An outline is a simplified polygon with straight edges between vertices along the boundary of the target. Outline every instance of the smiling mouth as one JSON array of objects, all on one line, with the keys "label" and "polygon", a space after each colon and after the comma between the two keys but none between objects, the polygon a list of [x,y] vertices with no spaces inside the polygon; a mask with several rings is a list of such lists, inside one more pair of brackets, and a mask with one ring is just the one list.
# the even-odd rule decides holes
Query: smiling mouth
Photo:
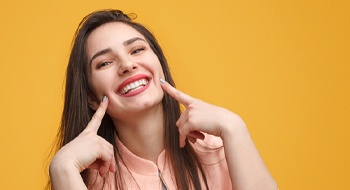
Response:
[{"label": "smiling mouth", "polygon": [[131,83],[130,83],[124,87],[119,90],[118,93],[118,94],[123,95],[125,95],[137,90],[147,85],[149,81],[146,79],[142,79],[135,81]]}]

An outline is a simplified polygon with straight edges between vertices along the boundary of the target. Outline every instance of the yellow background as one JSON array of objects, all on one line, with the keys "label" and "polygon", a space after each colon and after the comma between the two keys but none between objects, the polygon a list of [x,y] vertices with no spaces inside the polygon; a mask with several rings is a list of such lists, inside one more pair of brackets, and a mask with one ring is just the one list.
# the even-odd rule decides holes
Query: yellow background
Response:
[{"label": "yellow background", "polygon": [[350,0],[313,0],[309,1],[297,0],[282,1],[274,0],[258,1],[246,0],[207,1],[199,0],[186,1],[86,0],[61,0],[57,1],[37,0],[26,1],[25,0],[1,1],[0,16],[0,74],[1,78],[0,143],[0,189],[42,189],[46,181],[45,164],[50,145],[54,138],[59,124],[63,99],[63,81],[73,33],[82,17],[94,10],[105,8],[119,8],[128,13],[133,12],[138,15],[137,21],[143,23],[155,33],[166,54],[179,89],[193,96],[208,102],[225,107],[237,113],[243,117],[265,162],[281,189],[299,190],[322,189],[350,189],[350,152],[349,148],[350,120]]}]

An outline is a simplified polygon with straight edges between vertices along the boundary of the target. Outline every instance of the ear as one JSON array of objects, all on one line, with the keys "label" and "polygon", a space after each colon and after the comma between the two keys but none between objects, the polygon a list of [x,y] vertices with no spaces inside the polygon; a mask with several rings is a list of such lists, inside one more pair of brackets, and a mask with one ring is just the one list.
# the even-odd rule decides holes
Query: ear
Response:
[{"label": "ear", "polygon": [[95,100],[97,99],[93,97],[90,96],[92,95],[88,95],[88,106],[93,110],[97,110],[97,109],[99,106],[99,102]]}]

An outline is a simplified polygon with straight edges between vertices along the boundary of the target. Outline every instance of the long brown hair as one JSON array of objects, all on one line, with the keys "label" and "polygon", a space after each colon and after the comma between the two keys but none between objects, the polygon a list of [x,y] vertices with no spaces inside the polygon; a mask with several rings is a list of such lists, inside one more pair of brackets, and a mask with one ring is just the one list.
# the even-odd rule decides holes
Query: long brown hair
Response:
[{"label": "long brown hair", "polygon": [[[78,136],[84,129],[91,119],[94,112],[88,105],[88,96],[93,95],[88,82],[89,68],[87,61],[85,44],[88,37],[93,30],[106,23],[113,22],[122,22],[132,27],[143,35],[158,58],[162,67],[165,78],[171,85],[176,86],[171,76],[167,62],[162,50],[153,34],[141,24],[132,21],[131,16],[136,17],[134,14],[128,16],[121,11],[108,9],[94,12],[84,17],[78,27],[72,44],[72,48],[66,74],[66,82],[64,106],[60,127],[56,139],[56,148],[59,149],[66,144]],[[179,133],[175,124],[181,113],[179,103],[166,93],[162,101],[164,113],[165,139],[165,149],[167,157],[169,160],[175,177],[177,188],[182,190],[189,189],[202,190],[201,181],[203,181],[207,190],[208,188],[207,181],[199,158],[190,143],[187,142],[184,148],[179,148]],[[115,127],[109,115],[106,114],[99,129],[98,134],[104,138],[114,146],[114,152],[116,160],[118,160],[119,154],[114,135],[116,134]],[[123,177],[119,167],[115,175],[116,185],[117,189],[123,189]],[[85,169],[81,174],[86,185],[89,180],[89,169]],[[47,186],[50,190],[51,186],[50,181]]]}]

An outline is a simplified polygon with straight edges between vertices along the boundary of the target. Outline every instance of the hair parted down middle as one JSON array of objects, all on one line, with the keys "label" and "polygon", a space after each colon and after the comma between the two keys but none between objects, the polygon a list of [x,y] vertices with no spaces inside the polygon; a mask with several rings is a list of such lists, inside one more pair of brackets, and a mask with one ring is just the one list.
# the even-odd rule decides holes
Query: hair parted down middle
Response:
[{"label": "hair parted down middle", "polygon": [[[135,14],[128,15],[119,10],[108,9],[94,12],[83,18],[76,31],[72,44],[72,48],[67,69],[66,75],[64,107],[59,130],[56,140],[57,150],[71,141],[81,133],[90,121],[94,112],[88,105],[88,97],[95,97],[89,85],[88,77],[92,72],[87,60],[86,47],[86,41],[93,30],[104,24],[112,22],[120,22],[128,25],[132,27],[144,36],[153,51],[159,59],[165,78],[171,85],[175,86],[174,82],[171,76],[167,62],[162,50],[153,34],[142,25],[133,21],[136,16]],[[200,161],[191,144],[187,142],[184,148],[179,148],[179,134],[176,126],[176,122],[181,113],[179,103],[165,92],[162,102],[164,112],[165,142],[165,149],[167,158],[170,162],[175,177],[177,188],[181,190],[190,189],[194,189],[199,190],[203,189],[208,189],[207,181]],[[104,138],[114,146],[114,152],[116,160],[121,159],[115,140],[116,130],[113,122],[109,115],[105,114],[98,132],[98,134]],[[123,189],[123,178],[119,164],[117,160],[117,172],[115,173],[116,189]],[[86,185],[90,184],[93,177],[89,169],[85,169],[81,174]],[[205,183],[205,187],[201,187],[201,181]]]}]

